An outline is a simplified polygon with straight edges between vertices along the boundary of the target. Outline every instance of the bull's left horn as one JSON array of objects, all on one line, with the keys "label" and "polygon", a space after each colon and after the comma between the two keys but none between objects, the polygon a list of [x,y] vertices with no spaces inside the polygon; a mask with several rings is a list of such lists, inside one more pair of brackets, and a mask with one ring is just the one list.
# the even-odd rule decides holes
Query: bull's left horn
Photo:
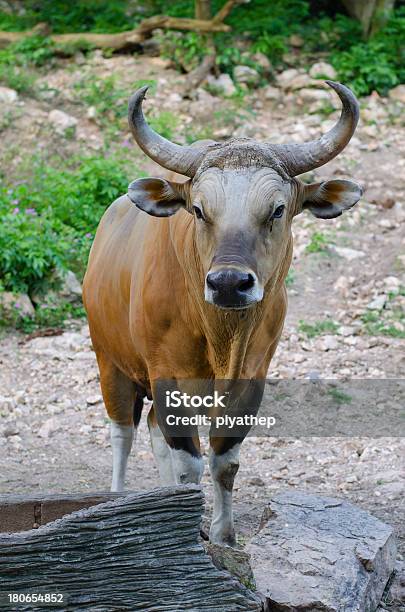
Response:
[{"label": "bull's left horn", "polygon": [[339,96],[342,102],[342,110],[340,118],[333,128],[319,139],[305,144],[277,145],[270,145],[271,150],[278,156],[290,176],[295,176],[314,169],[327,163],[339,154],[346,146],[352,137],[357,125],[359,117],[359,104],[353,92],[347,87],[339,83],[331,81],[325,81],[329,86],[334,89]]},{"label": "bull's left horn", "polygon": [[189,177],[193,177],[204,156],[204,151],[200,148],[196,148],[188,146],[181,146],[171,142],[158,134],[147,124],[142,111],[142,103],[149,86],[144,86],[136,91],[130,98],[128,108],[128,120],[131,131],[137,143],[146,155],[166,169],[176,172]]}]

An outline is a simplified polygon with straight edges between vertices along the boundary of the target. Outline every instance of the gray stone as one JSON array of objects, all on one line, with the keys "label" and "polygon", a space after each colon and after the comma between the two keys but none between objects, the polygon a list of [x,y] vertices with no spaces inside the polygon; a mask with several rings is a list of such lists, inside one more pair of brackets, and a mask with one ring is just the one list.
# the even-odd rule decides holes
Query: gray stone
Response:
[{"label": "gray stone", "polygon": [[236,92],[236,88],[231,78],[228,74],[224,73],[215,78],[213,75],[208,75],[207,80],[208,85],[212,86],[213,88],[217,89],[222,92],[226,96],[233,96]]},{"label": "gray stone", "polygon": [[14,319],[20,317],[29,317],[31,318],[35,316],[35,309],[28,295],[23,293],[1,292],[0,295],[0,318],[2,317],[6,319]]},{"label": "gray stone", "polygon": [[347,247],[343,247],[333,246],[332,249],[341,257],[342,257],[348,261],[350,261],[361,258],[365,256],[365,252],[364,251],[352,249]]},{"label": "gray stone", "polygon": [[53,109],[48,115],[48,119],[57,133],[63,136],[65,136],[69,130],[75,131],[78,121],[77,119],[58,109]]},{"label": "gray stone", "polygon": [[258,591],[262,594],[266,602],[266,610],[325,612],[371,612],[376,609],[395,565],[396,547],[392,528],[366,512],[342,500],[317,496],[300,492],[287,492],[274,497],[265,512],[261,530],[251,541],[245,550],[251,555],[251,563]]},{"label": "gray stone", "polygon": [[257,86],[260,81],[260,76],[258,72],[252,68],[248,66],[243,65],[239,65],[234,68],[234,78],[236,82],[250,86]]},{"label": "gray stone", "polygon": [[245,586],[251,589],[255,590],[255,585],[254,578],[250,562],[250,555],[243,550],[238,549],[228,546],[224,546],[208,542],[203,544],[205,549],[212,560],[214,565],[219,569],[228,571],[237,578]]},{"label": "gray stone", "polygon": [[4,87],[0,87],[0,103],[11,104],[17,101],[18,97],[18,95],[16,91],[10,88]]},{"label": "gray stone", "polygon": [[59,293],[61,296],[69,301],[74,301],[78,299],[76,298],[81,298],[82,294],[82,288],[80,283],[75,275],[72,271],[68,270],[62,278],[62,285],[60,289],[59,288]]},{"label": "gray stone", "polygon": [[252,57],[252,60],[266,73],[267,73],[271,72],[272,68],[271,63],[268,57],[264,54],[260,52],[256,52]]},{"label": "gray stone", "polygon": [[336,71],[333,66],[325,62],[318,62],[312,65],[309,71],[309,75],[313,78],[323,78],[332,79],[332,80],[336,79],[337,75]]},{"label": "gray stone", "polygon": [[388,94],[389,98],[400,103],[405,104],[405,84],[401,84],[390,90]]},{"label": "gray stone", "polygon": [[301,74],[297,69],[291,68],[286,70],[285,70],[277,75],[277,85],[284,89],[288,89],[291,83]]},{"label": "gray stone", "polygon": [[289,38],[289,44],[293,47],[299,48],[303,46],[305,42],[303,38],[300,36],[296,34],[292,34]]},{"label": "gray stone", "polygon": [[266,100],[272,100],[276,101],[280,100],[281,94],[281,92],[279,88],[269,85],[264,90],[264,95]]},{"label": "gray stone", "polygon": [[380,295],[379,295],[366,305],[369,310],[382,310],[384,307],[387,301],[387,296],[383,294],[382,294]]}]

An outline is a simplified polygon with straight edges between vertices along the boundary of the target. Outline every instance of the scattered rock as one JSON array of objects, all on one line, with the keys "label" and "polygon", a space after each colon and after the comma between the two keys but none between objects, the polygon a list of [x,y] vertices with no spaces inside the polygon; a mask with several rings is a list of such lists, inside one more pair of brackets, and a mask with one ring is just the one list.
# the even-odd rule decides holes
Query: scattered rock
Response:
[{"label": "scattered rock", "polygon": [[319,87],[319,81],[311,78],[307,73],[302,73],[304,74],[300,74],[289,84],[288,89],[292,90],[292,91],[306,88],[315,87]]},{"label": "scattered rock", "polygon": [[74,134],[78,121],[76,118],[58,109],[54,109],[48,113],[48,119],[53,126],[56,132],[64,137],[68,131],[72,131]]},{"label": "scattered rock", "polygon": [[6,319],[13,319],[16,317],[29,317],[31,318],[35,316],[35,309],[28,295],[22,293],[4,292],[0,292],[0,317],[2,316]]},{"label": "scattered rock", "polygon": [[94,395],[87,398],[86,401],[88,405],[95,405],[100,403],[103,401],[101,395],[97,394],[98,395]]},{"label": "scattered rock", "polygon": [[303,46],[305,41],[304,40],[302,37],[296,34],[292,34],[289,38],[289,44],[293,47],[299,48]]},{"label": "scattered rock", "polygon": [[367,304],[367,308],[370,310],[382,310],[384,307],[387,301],[387,296],[383,294],[382,294],[373,299],[372,301]]},{"label": "scattered rock", "polygon": [[235,81],[240,84],[244,84],[251,87],[255,87],[259,84],[260,80],[260,76],[258,72],[252,68],[248,66],[243,65],[239,65],[235,67],[233,72]]},{"label": "scattered rock", "polygon": [[11,104],[17,101],[18,97],[18,95],[16,91],[12,89],[5,87],[0,87],[0,103]]},{"label": "scattered rock", "polygon": [[324,78],[333,80],[337,78],[337,74],[333,66],[325,62],[318,62],[313,64],[309,71],[310,76],[315,79]]},{"label": "scattered rock", "polygon": [[265,598],[268,609],[281,609],[285,612],[325,610],[332,612],[344,610],[376,610],[395,565],[396,547],[392,528],[361,509],[341,500],[298,492],[287,492],[274,498],[270,504],[270,517],[260,532],[251,540],[246,549],[251,555],[251,564],[257,589]]},{"label": "scattered rock", "polygon": [[281,94],[281,92],[279,88],[269,85],[264,89],[264,93],[265,99],[269,100],[273,100],[277,101],[280,100]]},{"label": "scattered rock", "polygon": [[324,351],[335,350],[339,348],[339,342],[335,336],[331,335],[326,335],[322,337],[317,341],[317,346],[320,350]]},{"label": "scattered rock", "polygon": [[405,104],[405,84],[401,84],[390,90],[388,94],[389,98],[393,100],[397,101],[403,104]]},{"label": "scattered rock", "polygon": [[383,281],[384,287],[387,292],[396,293],[398,293],[400,286],[400,281],[397,277],[393,276],[388,276],[383,279]]},{"label": "scattered rock", "polygon": [[351,261],[360,258],[365,257],[365,252],[360,250],[350,249],[352,248],[345,247],[331,246],[332,250],[336,252],[340,257],[342,257],[348,261]]},{"label": "scattered rock", "polygon": [[300,89],[299,93],[299,97],[302,101],[306,103],[318,101],[326,102],[330,102],[330,96],[329,92],[323,89],[318,89],[305,87],[305,88]]},{"label": "scattered rock", "polygon": [[252,60],[258,65],[259,65],[263,72],[268,74],[272,71],[272,67],[269,58],[261,52],[257,52],[252,56]]},{"label": "scattered rock", "polygon": [[255,584],[252,569],[250,563],[250,554],[244,551],[228,546],[222,546],[208,542],[203,544],[207,553],[211,558],[215,566],[219,569],[225,569],[238,578],[240,582],[249,588],[255,589]]},{"label": "scattered rock", "polygon": [[277,83],[280,87],[284,89],[288,89],[290,85],[299,75],[300,74],[298,70],[293,68],[291,68],[282,72],[277,75]]},{"label": "scattered rock", "polygon": [[59,290],[59,295],[68,301],[72,302],[77,300],[78,298],[81,299],[82,295],[82,289],[81,285],[76,276],[72,271],[68,270],[62,278],[62,285]]},{"label": "scattered rock", "polygon": [[6,439],[7,438],[14,436],[19,435],[19,430],[16,424],[11,424],[11,423],[7,425],[6,426],[3,430],[3,435]]},{"label": "scattered rock", "polygon": [[229,75],[225,73],[221,73],[216,79],[213,75],[208,75],[207,81],[208,85],[215,89],[217,89],[222,92],[223,95],[228,97],[234,95],[237,91],[233,81]]},{"label": "scattered rock", "polygon": [[87,108],[86,114],[87,118],[93,121],[96,119],[97,115],[97,110],[95,106],[91,106]]},{"label": "scattered rock", "polygon": [[50,437],[52,433],[56,432],[60,427],[60,422],[58,418],[56,417],[51,417],[44,422],[38,431],[38,436],[45,439]]}]

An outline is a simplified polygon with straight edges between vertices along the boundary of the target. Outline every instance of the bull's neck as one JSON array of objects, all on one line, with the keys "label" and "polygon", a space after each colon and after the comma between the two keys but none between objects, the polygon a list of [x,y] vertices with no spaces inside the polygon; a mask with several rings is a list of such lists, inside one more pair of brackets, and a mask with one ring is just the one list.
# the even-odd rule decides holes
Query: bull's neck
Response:
[{"label": "bull's neck", "polygon": [[[190,319],[190,323],[206,338],[208,358],[216,378],[235,379],[243,377],[245,358],[249,341],[255,329],[263,317],[266,307],[271,300],[275,285],[266,287],[267,291],[264,300],[258,304],[245,310],[223,310],[206,302],[204,298],[204,287],[205,277],[195,240],[194,222],[186,222],[183,226],[184,232],[180,243],[175,244],[175,250],[184,274]],[[176,241],[172,233],[172,238]]]}]

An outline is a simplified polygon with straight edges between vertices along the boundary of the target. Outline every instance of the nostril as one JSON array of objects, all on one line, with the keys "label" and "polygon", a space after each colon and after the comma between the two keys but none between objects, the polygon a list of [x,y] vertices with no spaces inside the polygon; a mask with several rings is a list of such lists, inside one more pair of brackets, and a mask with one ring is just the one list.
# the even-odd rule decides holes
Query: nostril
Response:
[{"label": "nostril", "polygon": [[209,288],[215,291],[218,289],[217,284],[215,278],[215,274],[208,274],[206,278],[206,282]]},{"label": "nostril", "polygon": [[243,280],[242,279],[238,285],[238,290],[244,292],[249,290],[254,287],[255,280],[252,274],[248,273],[250,274],[245,275],[245,277]]}]

